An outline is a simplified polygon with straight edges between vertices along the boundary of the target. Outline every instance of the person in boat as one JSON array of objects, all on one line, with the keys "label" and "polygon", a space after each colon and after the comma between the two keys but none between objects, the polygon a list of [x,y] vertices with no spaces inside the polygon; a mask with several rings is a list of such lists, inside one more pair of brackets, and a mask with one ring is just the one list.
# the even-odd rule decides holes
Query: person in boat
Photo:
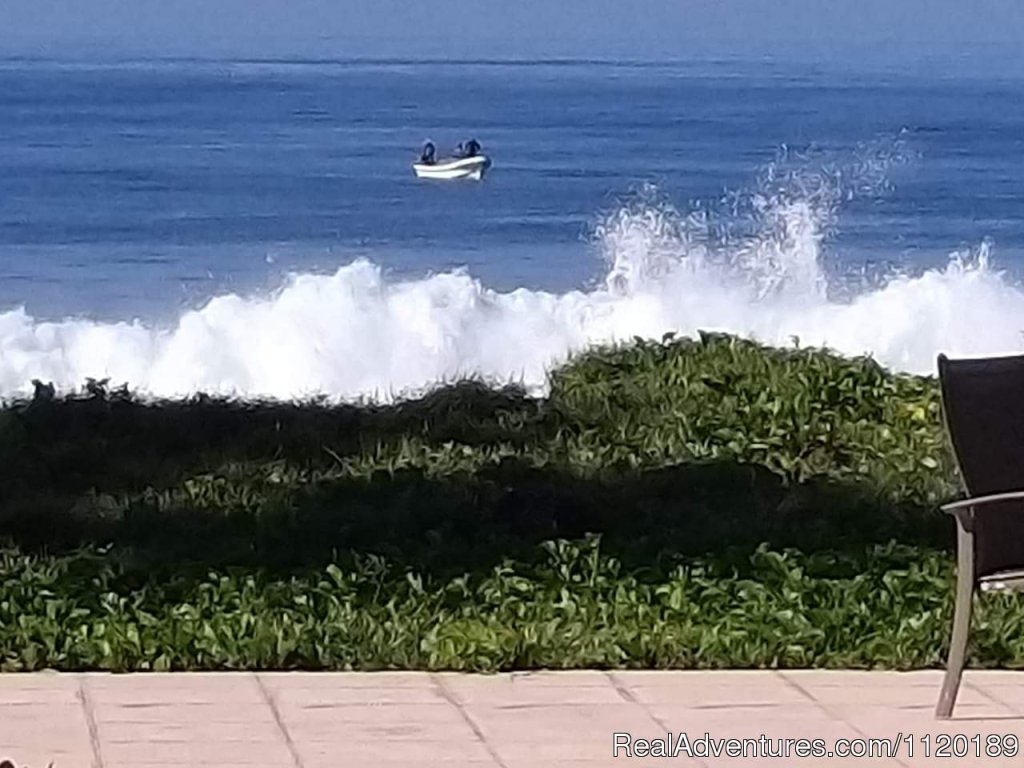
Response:
[{"label": "person in boat", "polygon": [[464,145],[464,157],[475,157],[480,153],[481,146],[476,139],[471,139]]},{"label": "person in boat", "polygon": [[423,147],[420,158],[420,162],[424,164],[433,165],[436,159],[436,148],[432,141],[427,140]]}]

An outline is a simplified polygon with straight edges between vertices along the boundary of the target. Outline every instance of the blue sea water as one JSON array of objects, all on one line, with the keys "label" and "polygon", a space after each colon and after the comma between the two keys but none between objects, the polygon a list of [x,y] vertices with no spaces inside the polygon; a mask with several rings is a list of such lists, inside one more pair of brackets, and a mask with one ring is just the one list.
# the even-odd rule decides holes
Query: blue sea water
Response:
[{"label": "blue sea water", "polygon": [[[871,352],[893,366],[924,370],[938,347],[968,353],[1017,348],[1018,270],[1024,259],[1024,77],[935,67],[901,69],[737,59],[666,62],[163,61],[73,62],[0,59],[0,395],[25,390],[32,378],[49,378],[69,387],[105,375],[155,393],[205,389],[286,395],[317,390],[343,396],[414,387],[466,372],[539,381],[545,368],[576,348],[622,336],[710,326],[775,340],[801,334],[851,353]],[[474,136],[495,164],[483,182],[439,183],[415,179],[409,166],[427,137],[445,150]],[[902,336],[866,337],[851,302],[868,316],[886,315]],[[964,300],[981,298],[998,314],[949,325]],[[272,361],[288,358],[292,376],[280,378]],[[556,341],[532,357],[537,334]],[[970,252],[955,270],[947,268],[953,251]],[[915,347],[916,322],[934,332]],[[382,334],[364,347],[368,329]]]}]

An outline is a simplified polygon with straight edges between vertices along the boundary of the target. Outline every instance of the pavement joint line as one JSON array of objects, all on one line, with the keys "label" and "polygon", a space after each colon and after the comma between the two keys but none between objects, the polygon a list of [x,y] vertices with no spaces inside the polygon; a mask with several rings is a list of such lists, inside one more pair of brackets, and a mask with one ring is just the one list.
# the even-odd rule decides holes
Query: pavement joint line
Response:
[{"label": "pavement joint line", "polygon": [[[629,703],[641,708],[659,728],[669,734],[673,729],[666,723],[661,720],[647,705],[640,701],[624,682],[613,672],[606,670],[604,673],[622,699]],[[709,768],[709,765],[701,758],[697,756],[691,757],[702,768]]]},{"label": "pavement joint line", "polygon": [[[787,685],[812,702],[833,721],[842,723],[853,730],[858,736],[865,739],[869,738],[868,734],[846,718],[816,698],[798,682],[790,677],[782,670],[774,670],[773,673]],[[911,768],[911,766],[898,757],[894,757],[895,762],[904,768]]]},{"label": "pavement joint line", "polygon": [[622,681],[620,681],[611,671],[605,671],[605,675],[621,698],[628,703],[642,707],[661,728],[663,725],[635,696]]},{"label": "pavement joint line", "polygon": [[265,684],[260,674],[254,672],[253,676],[257,686],[261,693],[262,697],[272,713],[275,722],[291,756],[294,768],[304,768],[303,760],[285,724],[273,694]]},{"label": "pavement joint line", "polygon": [[91,695],[88,689],[87,679],[86,675],[78,675],[76,697],[80,702],[86,721],[93,757],[93,768],[104,768],[104,763],[102,757],[102,748],[99,736],[99,731]]},{"label": "pavement joint line", "polygon": [[484,747],[495,763],[500,768],[508,768],[508,766],[488,740],[479,725],[455,695],[448,688],[441,677],[432,672],[428,676],[438,693],[452,706],[457,710],[464,721],[472,731],[477,739]]},{"label": "pavement joint line", "polygon": [[1016,714],[1014,707],[991,692],[967,679],[966,674],[962,681],[962,685],[973,690],[991,702],[996,704],[1011,713]]},{"label": "pavement joint line", "polygon": [[[782,670],[773,670],[773,674],[785,683],[784,684],[804,697],[830,718],[835,721],[846,722],[842,716],[823,702],[819,701],[815,696],[802,685],[795,680],[791,678]],[[863,736],[864,734],[852,724],[846,723],[859,734]]]}]

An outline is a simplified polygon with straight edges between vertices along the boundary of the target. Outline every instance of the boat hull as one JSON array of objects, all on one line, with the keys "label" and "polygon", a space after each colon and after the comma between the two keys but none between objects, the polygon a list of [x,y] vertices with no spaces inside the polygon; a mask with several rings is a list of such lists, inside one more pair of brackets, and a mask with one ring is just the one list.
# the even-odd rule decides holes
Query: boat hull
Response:
[{"label": "boat hull", "polygon": [[452,180],[461,179],[482,180],[484,173],[492,166],[489,158],[481,155],[467,158],[443,159],[432,164],[414,163],[412,167],[418,178],[441,180]]}]

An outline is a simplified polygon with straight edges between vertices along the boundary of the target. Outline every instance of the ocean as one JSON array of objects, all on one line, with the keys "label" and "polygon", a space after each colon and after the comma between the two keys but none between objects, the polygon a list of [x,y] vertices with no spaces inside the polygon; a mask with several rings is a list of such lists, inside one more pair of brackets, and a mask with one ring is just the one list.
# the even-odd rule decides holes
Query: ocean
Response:
[{"label": "ocean", "polygon": [[[937,353],[980,355],[1024,351],[1024,75],[951,66],[876,67],[730,58],[670,62],[270,60],[59,61],[0,58],[0,398],[29,393],[35,378],[74,392],[92,377],[154,397],[201,392],[242,397],[393,398],[469,375],[543,392],[548,370],[591,345],[707,330],[732,332],[773,344],[823,345],[849,355],[869,354],[893,369],[930,374]],[[418,181],[409,167],[427,138],[444,153],[469,137],[479,140],[494,166],[482,183]]]}]

